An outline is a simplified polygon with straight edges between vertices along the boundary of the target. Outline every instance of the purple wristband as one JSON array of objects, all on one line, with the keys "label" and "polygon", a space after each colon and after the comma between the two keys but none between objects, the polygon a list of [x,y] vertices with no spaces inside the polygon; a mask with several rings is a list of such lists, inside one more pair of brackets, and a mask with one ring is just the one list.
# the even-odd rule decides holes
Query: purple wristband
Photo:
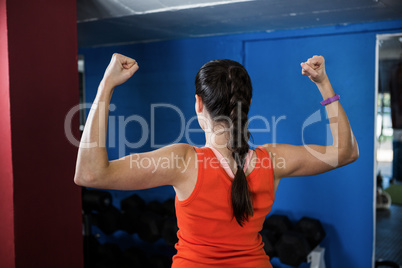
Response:
[{"label": "purple wristband", "polygon": [[337,93],[336,95],[330,98],[328,98],[320,102],[322,106],[323,104],[323,106],[326,105],[327,105],[331,103],[340,99],[340,97]]}]

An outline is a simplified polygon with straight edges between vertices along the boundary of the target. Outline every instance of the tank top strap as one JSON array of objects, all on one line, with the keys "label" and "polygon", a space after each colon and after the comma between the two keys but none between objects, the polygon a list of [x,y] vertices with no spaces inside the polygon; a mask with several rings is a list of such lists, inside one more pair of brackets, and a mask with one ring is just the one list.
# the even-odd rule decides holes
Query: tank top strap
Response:
[{"label": "tank top strap", "polygon": [[[229,165],[227,160],[219,151],[212,147],[208,146],[206,147],[211,149],[223,168],[230,178],[234,178],[234,174]],[[250,162],[253,152],[253,150],[249,149],[245,159],[245,163],[243,169],[245,173]]]},{"label": "tank top strap", "polygon": [[256,147],[255,150],[256,151],[260,151],[264,157],[269,157],[267,158],[271,159],[271,155],[270,154],[264,147],[260,145],[261,146]]}]

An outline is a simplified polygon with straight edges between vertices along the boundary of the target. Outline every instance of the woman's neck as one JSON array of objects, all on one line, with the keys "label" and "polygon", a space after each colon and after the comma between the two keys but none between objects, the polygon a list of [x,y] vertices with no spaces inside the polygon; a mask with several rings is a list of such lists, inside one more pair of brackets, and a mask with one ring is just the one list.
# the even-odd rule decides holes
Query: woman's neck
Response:
[{"label": "woman's neck", "polygon": [[216,128],[212,131],[205,131],[206,144],[204,145],[207,147],[212,147],[219,151],[224,157],[228,157],[231,156],[231,152],[228,148],[229,138],[230,140],[230,135],[229,130],[222,127],[218,127],[220,128]]}]

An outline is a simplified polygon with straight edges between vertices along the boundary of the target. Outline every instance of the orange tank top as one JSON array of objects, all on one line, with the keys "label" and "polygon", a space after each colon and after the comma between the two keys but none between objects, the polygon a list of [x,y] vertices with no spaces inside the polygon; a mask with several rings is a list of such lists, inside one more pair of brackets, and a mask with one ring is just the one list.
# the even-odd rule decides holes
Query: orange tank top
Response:
[{"label": "orange tank top", "polygon": [[262,239],[259,233],[261,229],[266,216],[271,209],[274,201],[274,179],[271,159],[267,151],[262,146],[255,149],[257,157],[253,171],[247,177],[248,183],[252,198],[254,215],[241,227],[233,216],[231,201],[231,187],[232,179],[221,165],[211,148],[206,147],[196,148],[198,160],[198,175],[196,185],[192,193],[187,199],[180,201],[176,198],[175,203],[177,219],[179,230],[177,234],[179,239],[176,245],[177,253],[173,258],[173,268],[221,267],[239,267],[272,268],[268,256],[264,253]]}]

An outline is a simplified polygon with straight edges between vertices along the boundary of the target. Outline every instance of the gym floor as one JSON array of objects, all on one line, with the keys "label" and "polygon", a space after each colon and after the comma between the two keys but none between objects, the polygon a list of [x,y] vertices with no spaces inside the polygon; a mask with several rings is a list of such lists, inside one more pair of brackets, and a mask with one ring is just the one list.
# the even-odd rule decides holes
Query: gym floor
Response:
[{"label": "gym floor", "polygon": [[376,223],[376,260],[380,259],[393,261],[402,266],[402,206],[392,204],[389,210],[377,210]]}]

